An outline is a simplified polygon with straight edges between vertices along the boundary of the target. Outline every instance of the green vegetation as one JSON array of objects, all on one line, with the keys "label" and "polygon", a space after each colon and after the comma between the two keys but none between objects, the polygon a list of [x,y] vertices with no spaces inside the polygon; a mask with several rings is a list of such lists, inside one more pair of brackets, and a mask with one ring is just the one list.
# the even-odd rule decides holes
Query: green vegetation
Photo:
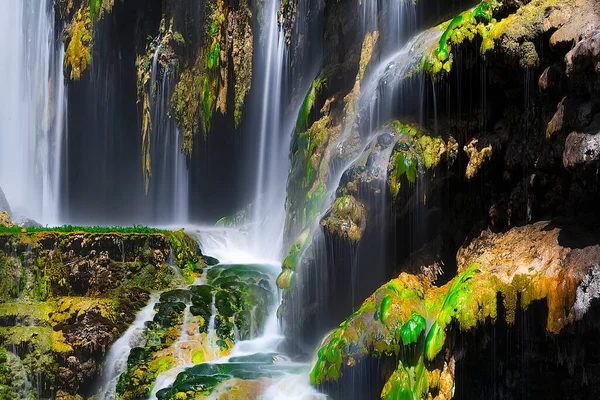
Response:
[{"label": "green vegetation", "polygon": [[[382,399],[422,399],[435,392],[451,398],[454,376],[452,351],[445,351],[449,330],[468,331],[496,321],[498,314],[498,300],[502,301],[506,323],[513,324],[518,303],[523,311],[535,300],[546,300],[548,308],[547,327],[548,333],[559,334],[564,327],[576,318],[571,311],[577,286],[571,276],[559,266],[557,271],[524,267],[520,270],[495,265],[505,255],[503,246],[515,239],[507,234],[494,239],[495,245],[483,253],[475,253],[475,259],[488,262],[489,266],[475,263],[459,269],[458,275],[444,286],[436,287],[425,277],[405,273],[383,285],[353,314],[324,339],[311,374],[311,383],[318,386],[339,379],[346,369],[355,367],[363,357],[379,358],[383,356],[398,358],[398,366],[385,385],[381,394]],[[526,245],[515,251],[517,264],[522,265],[522,260],[531,260],[531,245]],[[538,228],[530,228],[540,241],[552,242],[554,236]]]},{"label": "green vegetation", "polygon": [[493,11],[500,6],[495,0],[482,0],[477,6],[460,14],[453,19],[439,26],[443,33],[440,38],[437,47],[424,57],[422,62],[424,71],[434,74],[438,74],[443,70],[450,73],[453,61],[451,53],[452,47],[459,45],[466,40],[471,41],[477,36],[482,39],[481,50],[481,54],[485,54],[489,50],[494,49],[494,41],[498,39],[501,35],[505,21],[498,23],[493,17]]},{"label": "green vegetation", "polygon": [[[70,374],[82,364],[102,357],[110,346],[134,319],[136,311],[148,301],[148,292],[166,289],[177,277],[168,262],[171,255],[183,279],[189,282],[199,275],[205,265],[194,241],[182,231],[172,232],[143,226],[127,227],[88,227],[64,226],[53,228],[21,228],[12,226],[0,228],[0,315],[2,322],[0,329],[0,355],[11,346],[28,351],[6,358],[11,363],[2,371],[22,371],[22,376],[35,383],[39,373],[43,387],[35,387],[31,393],[35,399],[37,390],[42,390],[41,398],[49,397],[49,387],[75,395],[88,377],[81,375],[77,379],[61,380],[65,373]],[[20,384],[4,386],[4,378],[0,370],[0,393],[6,394],[7,398],[24,398],[20,393],[23,388]],[[158,369],[166,367],[164,363]]]},{"label": "green vegetation", "polygon": [[92,226],[82,226],[62,225],[64,226],[50,227],[32,227],[22,228],[18,226],[8,227],[0,226],[0,234],[4,233],[8,233],[12,234],[17,233],[31,233],[46,232],[69,233],[96,233],[101,234],[110,233],[133,234],[143,234],[164,233],[171,232],[167,230],[144,226],[118,227]]},{"label": "green vegetation", "polygon": [[157,398],[161,400],[176,399],[181,400],[202,398],[209,395],[217,388],[220,383],[234,379],[247,380],[257,380],[263,378],[272,378],[286,374],[300,373],[299,366],[277,363],[274,355],[269,354],[248,356],[232,358],[228,363],[218,364],[203,363],[188,369],[184,372],[179,374],[172,387],[161,390],[157,393]]},{"label": "green vegetation", "polygon": [[454,150],[450,143],[454,140],[450,137],[447,144],[441,137],[434,137],[417,125],[411,124],[404,124],[398,121],[394,121],[387,126],[394,129],[398,138],[390,159],[390,164],[388,168],[388,184],[393,198],[395,199],[399,193],[403,181],[413,185],[418,176],[437,167],[443,156],[445,156],[452,160]]},{"label": "green vegetation", "polygon": [[91,62],[92,28],[92,21],[90,15],[90,11],[87,9],[77,11],[71,24],[67,30],[67,34],[69,39],[64,58],[64,65],[65,71],[69,72],[71,80],[79,80],[83,72]]},{"label": "green vegetation", "polygon": [[299,133],[308,128],[309,117],[312,110],[315,104],[316,97],[321,91],[326,81],[326,77],[321,76],[316,78],[312,83],[303,103],[297,118],[296,127],[296,132]]}]

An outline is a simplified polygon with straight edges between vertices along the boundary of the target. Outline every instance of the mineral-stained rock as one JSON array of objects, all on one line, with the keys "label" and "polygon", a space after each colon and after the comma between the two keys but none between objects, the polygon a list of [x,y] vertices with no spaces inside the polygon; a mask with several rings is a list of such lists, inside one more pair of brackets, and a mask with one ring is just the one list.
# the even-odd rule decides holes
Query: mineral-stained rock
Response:
[{"label": "mineral-stained rock", "polygon": [[563,156],[563,163],[566,168],[573,168],[578,166],[589,165],[597,167],[600,166],[600,133],[594,134],[590,134],[573,132],[567,137]]},{"label": "mineral-stained rock", "polygon": [[566,66],[566,73],[569,79],[569,83],[577,90],[581,90],[586,88],[596,90],[600,90],[600,30],[596,30],[587,37],[578,42],[565,56]]},{"label": "mineral-stained rock", "polygon": [[[337,380],[344,386],[343,374],[350,374],[359,363],[368,363],[369,357],[385,360],[399,360],[396,372],[386,371],[388,379],[381,394],[382,398],[393,398],[400,393],[408,393],[414,398],[426,398],[454,385],[445,381],[454,377],[454,359],[452,340],[456,330],[461,332],[484,330],[502,315],[508,327],[514,324],[518,305],[523,311],[536,301],[544,301],[547,306],[546,331],[552,335],[559,335],[565,327],[582,318],[594,299],[600,297],[597,291],[597,270],[600,259],[600,234],[583,230],[580,225],[562,221],[536,223],[497,234],[485,231],[457,253],[458,275],[442,287],[433,286],[428,280],[404,273],[381,287],[351,316],[325,338],[318,352],[311,375],[311,383],[333,391]],[[451,391],[439,398],[451,398]],[[498,301],[502,301],[502,314],[500,314]]]},{"label": "mineral-stained rock", "polygon": [[464,146],[463,150],[468,154],[469,160],[465,174],[466,178],[469,179],[473,178],[481,167],[484,161],[491,158],[493,149],[491,144],[487,146],[477,149],[478,139],[473,139],[468,144]]},{"label": "mineral-stained rock", "polygon": [[563,73],[558,65],[554,64],[545,69],[538,81],[538,86],[543,90],[555,90],[560,88],[561,81]]}]

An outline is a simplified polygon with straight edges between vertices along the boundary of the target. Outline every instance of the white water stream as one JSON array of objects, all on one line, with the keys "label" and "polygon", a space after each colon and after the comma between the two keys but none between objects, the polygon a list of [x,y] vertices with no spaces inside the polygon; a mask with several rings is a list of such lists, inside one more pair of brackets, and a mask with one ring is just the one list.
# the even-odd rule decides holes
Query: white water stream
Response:
[{"label": "white water stream", "polygon": [[279,28],[277,18],[280,2],[276,0],[266,0],[264,7],[266,11],[263,32],[265,39],[265,58],[261,63],[265,69],[265,75],[262,90],[262,106],[261,110],[258,163],[256,183],[256,193],[253,205],[253,247],[258,250],[257,253],[263,254],[272,259],[279,258],[283,241],[283,230],[285,218],[284,202],[285,198],[285,186],[289,164],[288,153],[291,130],[284,130],[283,111],[281,105],[283,98],[283,73],[286,68],[286,48],[284,32]]},{"label": "white water stream", "polygon": [[155,294],[150,299],[148,303],[137,315],[133,323],[127,330],[111,347],[106,356],[105,363],[106,368],[101,378],[100,387],[101,398],[104,400],[112,400],[116,398],[116,387],[119,377],[127,368],[127,359],[131,350],[136,347],[143,345],[144,337],[143,332],[145,322],[153,319],[156,312],[154,308],[159,295]]},{"label": "white water stream", "polygon": [[[267,261],[259,254],[252,254],[247,246],[253,242],[249,236],[252,230],[244,230],[229,228],[201,228],[189,233],[196,236],[204,253],[218,258],[222,264],[232,264],[241,263],[248,264],[260,262],[261,264],[272,268],[272,276],[276,277],[281,267],[281,261]],[[231,358],[259,354],[276,353],[279,346],[285,338],[280,329],[277,316],[277,309],[282,299],[277,291],[261,336],[237,342],[229,354],[208,362],[218,364],[227,363]],[[304,372],[300,374],[285,374],[280,377],[271,380],[262,398],[275,400],[276,399],[319,399],[325,397],[310,386],[308,374],[310,365],[294,363],[282,354],[277,357],[281,367],[297,366]],[[158,391],[173,384],[178,374],[186,369],[196,365],[191,363],[167,371],[158,377],[150,399],[154,399]],[[216,337],[214,326],[214,319],[216,312],[213,299],[211,316],[207,338]],[[270,287],[277,290],[273,278]]]}]

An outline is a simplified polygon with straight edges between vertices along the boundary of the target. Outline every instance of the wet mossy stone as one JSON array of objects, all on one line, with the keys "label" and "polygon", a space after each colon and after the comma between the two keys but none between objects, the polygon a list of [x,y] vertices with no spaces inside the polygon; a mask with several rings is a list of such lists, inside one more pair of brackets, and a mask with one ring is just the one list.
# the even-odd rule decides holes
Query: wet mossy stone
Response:
[{"label": "wet mossy stone", "polygon": [[153,354],[150,348],[138,347],[131,349],[127,360],[127,364],[128,370],[140,364],[149,360]]},{"label": "wet mossy stone", "polygon": [[238,297],[238,293],[222,290],[218,290],[215,296],[215,305],[218,311],[221,316],[232,317],[237,309]]},{"label": "wet mossy stone", "polygon": [[174,326],[178,324],[181,318],[186,307],[185,303],[179,302],[168,302],[166,303],[159,303],[155,306],[156,314],[154,317],[153,322],[157,323],[160,327],[166,328]]},{"label": "wet mossy stone", "polygon": [[211,267],[219,264],[220,262],[218,259],[210,256],[203,256],[203,258],[207,266],[211,266]]},{"label": "wet mossy stone", "polygon": [[272,278],[273,272],[270,267],[258,264],[240,265],[235,264],[231,265],[225,265],[221,264],[214,267],[209,270],[207,275],[209,283],[219,287],[224,282],[235,280],[247,282],[250,281],[258,282],[262,279],[266,279],[268,280]]},{"label": "wet mossy stone", "polygon": [[192,304],[200,306],[201,302],[208,303],[212,303],[213,297],[213,293],[215,290],[213,286],[207,285],[198,285],[189,287],[189,292],[192,294],[191,299]]},{"label": "wet mossy stone", "polygon": [[178,375],[172,387],[160,390],[156,395],[159,400],[175,399],[178,393],[183,393],[192,392],[199,394],[209,395],[220,382],[235,378],[246,380],[254,380],[264,378],[273,378],[285,374],[300,373],[301,366],[290,364],[285,364],[274,362],[277,358],[275,354],[268,353],[264,354],[259,353],[252,355],[232,358],[229,363],[219,364],[206,363],[197,365],[186,370]]},{"label": "wet mossy stone", "polygon": [[160,303],[165,303],[178,302],[189,303],[191,299],[192,294],[190,291],[183,289],[175,289],[167,292],[162,293],[159,299]]}]

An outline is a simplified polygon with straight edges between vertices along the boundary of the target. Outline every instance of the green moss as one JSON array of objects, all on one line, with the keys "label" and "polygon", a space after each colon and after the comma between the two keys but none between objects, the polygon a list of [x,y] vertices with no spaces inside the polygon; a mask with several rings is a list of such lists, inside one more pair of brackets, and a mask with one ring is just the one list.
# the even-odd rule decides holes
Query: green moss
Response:
[{"label": "green moss", "polygon": [[426,328],[427,324],[425,318],[415,311],[413,311],[411,317],[400,329],[400,336],[404,345],[408,345],[417,342],[422,333]]},{"label": "green moss", "polygon": [[[457,319],[467,325],[471,322],[465,314],[460,315],[459,310],[467,308],[466,304],[473,301],[473,279],[478,269],[478,265],[472,265],[453,280],[447,289],[433,290],[426,291],[421,282],[415,277],[405,274],[380,288],[377,292],[364,302],[360,309],[341,324],[339,328],[327,337],[318,352],[318,358],[311,372],[311,383],[316,386],[328,380],[338,379],[330,375],[330,371],[341,371],[343,358],[371,354],[376,358],[384,354],[407,357],[400,360],[397,379],[394,387],[413,388],[419,399],[422,388],[419,382],[427,377],[420,376],[421,372],[408,379],[405,371],[416,371],[424,359],[431,360],[440,352],[445,343],[447,327],[453,319]],[[423,337],[422,354],[416,354],[417,365],[407,356],[415,353],[413,346]],[[427,319],[433,320],[433,326],[426,333]]]},{"label": "green moss", "polygon": [[309,118],[311,112],[314,106],[316,100],[316,96],[320,93],[321,90],[326,81],[326,77],[319,77],[313,81],[303,103],[297,118],[296,127],[296,132],[299,133],[308,128]]},{"label": "green moss", "polygon": [[453,61],[451,55],[452,47],[460,45],[465,40],[471,41],[476,37],[480,37],[482,41],[480,52],[484,54],[488,51],[494,48],[494,41],[498,39],[502,34],[503,22],[499,23],[493,18],[493,11],[499,7],[499,3],[494,0],[482,0],[477,6],[460,14],[450,21],[440,25],[439,27],[443,32],[436,47],[427,55],[423,59],[422,64],[425,71],[436,75],[442,71],[450,72]]},{"label": "green moss", "polygon": [[187,369],[178,375],[172,387],[160,390],[157,394],[158,400],[196,398],[208,397],[220,383],[230,379],[253,380],[264,378],[274,378],[285,374],[300,373],[298,366],[276,363],[273,356],[268,354],[258,354],[241,357],[234,357],[227,363],[203,363]]},{"label": "green moss", "polygon": [[402,361],[400,361],[398,367],[386,383],[381,395],[381,399],[392,400],[419,400],[425,398],[428,392],[429,387],[428,378],[428,372],[421,358],[416,366],[412,367],[403,365]]},{"label": "green moss", "polygon": [[293,286],[294,282],[295,273],[293,270],[289,269],[283,269],[279,276],[278,277],[276,283],[279,289],[288,289]]},{"label": "green moss", "polygon": [[[162,294],[156,307],[157,312],[153,320],[145,325],[144,336],[146,340],[145,346],[132,351],[129,357],[127,371],[120,377],[117,391],[119,398],[130,399],[148,397],[158,375],[162,370],[191,363],[199,364],[199,368],[190,371],[204,375],[194,377],[200,380],[213,382],[211,375],[206,369],[206,362],[229,353],[237,339],[246,340],[258,335],[267,318],[274,300],[271,285],[275,278],[271,267],[262,265],[231,265],[219,264],[208,270],[206,277],[207,284],[172,290]],[[173,347],[180,337],[185,312],[191,313],[194,318],[189,318],[193,323],[185,327],[189,335],[196,335],[192,342],[201,344],[183,355],[181,350]],[[214,318],[214,331],[208,332],[207,321],[211,319],[213,305],[216,311]],[[202,389],[198,387],[188,387],[195,392],[213,389],[213,384]],[[179,376],[180,381],[187,379]]]},{"label": "green moss", "polygon": [[454,156],[454,149],[452,146],[453,139],[449,137],[448,144],[440,137],[435,137],[418,125],[412,124],[405,124],[398,121],[393,121],[383,128],[393,128],[398,138],[390,159],[388,170],[388,183],[393,200],[398,196],[403,182],[414,184],[418,176],[422,175],[438,166],[444,156],[448,158],[451,162]]},{"label": "green moss", "polygon": [[11,227],[4,227],[0,226],[0,234],[5,233],[13,234],[26,233],[79,233],[102,234],[108,234],[112,233],[123,234],[143,234],[164,233],[171,232],[167,230],[149,227],[140,225],[138,226],[125,227],[95,226],[82,226],[62,225],[64,226],[50,227],[34,227],[22,228],[17,226]]}]

